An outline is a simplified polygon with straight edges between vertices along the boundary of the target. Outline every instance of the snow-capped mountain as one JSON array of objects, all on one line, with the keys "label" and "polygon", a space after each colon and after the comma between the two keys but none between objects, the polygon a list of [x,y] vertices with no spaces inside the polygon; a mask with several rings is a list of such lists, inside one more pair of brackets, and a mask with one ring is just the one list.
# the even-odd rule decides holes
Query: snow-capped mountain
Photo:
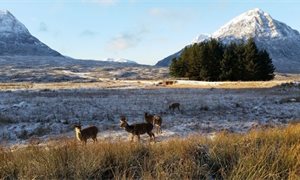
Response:
[{"label": "snow-capped mountain", "polygon": [[299,32],[293,29],[287,25],[274,19],[267,13],[257,8],[246,12],[233,19],[229,22],[220,28],[219,30],[212,34],[212,38],[219,38],[225,41],[229,41],[239,39],[245,40],[250,37],[254,37],[257,39],[265,38],[274,39],[286,39],[299,38]]},{"label": "snow-capped mountain", "polygon": [[135,61],[130,60],[122,58],[108,58],[104,60],[106,61],[113,62],[122,63],[137,64]]},{"label": "snow-capped mountain", "polygon": [[[218,30],[211,35],[211,38],[215,38],[220,40],[224,42],[225,44],[234,41],[244,41],[253,36],[257,44],[260,49],[266,49],[269,53],[278,72],[300,72],[300,35],[298,31],[293,29],[287,25],[279,21],[274,19],[267,13],[257,8],[256,9],[250,10],[240,15],[233,19],[223,26]],[[161,66],[161,64],[170,65],[171,60],[168,57],[156,64]],[[201,35],[198,37],[191,43],[197,43],[201,42],[206,39]],[[168,62],[170,63],[163,63]]]},{"label": "snow-capped mountain", "polygon": [[9,11],[5,10],[0,10],[0,55],[10,56],[11,55],[22,55],[26,56],[30,55],[39,56],[61,56],[61,54],[53,50],[33,36],[30,33],[26,27],[12,15]]}]

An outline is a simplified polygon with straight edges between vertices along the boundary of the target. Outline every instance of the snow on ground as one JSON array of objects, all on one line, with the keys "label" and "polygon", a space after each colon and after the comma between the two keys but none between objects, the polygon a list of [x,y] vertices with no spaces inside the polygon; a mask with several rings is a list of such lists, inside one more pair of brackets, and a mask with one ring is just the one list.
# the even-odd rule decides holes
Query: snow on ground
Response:
[{"label": "snow on ground", "polygon": [[[157,136],[158,141],[171,137],[183,136],[187,136],[191,134],[201,134],[208,135],[223,130],[240,133],[247,132],[250,128],[260,125],[270,124],[275,126],[285,124],[291,121],[300,121],[300,86],[296,83],[291,83],[271,88],[253,88],[233,89],[211,88],[176,88],[160,87],[154,86],[155,82],[139,82],[141,86],[136,86],[137,82],[135,82],[133,87],[127,86],[114,88],[114,86],[110,88],[96,87],[89,89],[78,88],[74,89],[28,89],[6,90],[0,91],[0,139],[1,143],[13,144],[17,142],[25,143],[33,139],[49,139],[62,136],[69,137],[74,137],[73,124],[80,123],[85,127],[92,125],[96,125],[100,131],[97,138],[110,140],[121,139],[128,139],[129,134],[119,127],[119,119],[120,115],[124,115],[128,118],[129,124],[133,123],[144,122],[144,111],[162,116],[163,122],[162,128],[163,133]],[[180,111],[176,110],[172,111],[168,109],[168,105],[175,102],[180,102]],[[147,135],[143,135],[142,139],[148,139]]]}]

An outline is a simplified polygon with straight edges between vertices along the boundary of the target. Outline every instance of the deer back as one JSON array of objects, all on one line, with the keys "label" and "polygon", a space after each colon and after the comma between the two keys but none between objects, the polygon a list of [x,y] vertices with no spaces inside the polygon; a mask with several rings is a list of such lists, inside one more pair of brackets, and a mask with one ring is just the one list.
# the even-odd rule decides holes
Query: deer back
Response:
[{"label": "deer back", "polygon": [[96,137],[98,132],[98,128],[95,126],[91,126],[87,128],[81,130],[81,133],[82,137],[86,139]]},{"label": "deer back", "polygon": [[179,107],[181,105],[178,103],[171,103],[173,104],[169,105],[169,109],[174,109]]},{"label": "deer back", "polygon": [[132,129],[132,133],[135,135],[144,134],[152,131],[153,129],[153,125],[150,123],[140,123],[131,125],[133,127]]}]

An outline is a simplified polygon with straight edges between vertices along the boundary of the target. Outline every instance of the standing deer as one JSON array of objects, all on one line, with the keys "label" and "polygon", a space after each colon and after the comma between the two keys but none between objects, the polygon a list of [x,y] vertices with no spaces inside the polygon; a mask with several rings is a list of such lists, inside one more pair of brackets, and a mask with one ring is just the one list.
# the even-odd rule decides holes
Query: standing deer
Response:
[{"label": "standing deer", "polygon": [[152,138],[155,143],[155,136],[153,132],[152,133],[153,127],[153,125],[149,123],[138,123],[130,125],[127,122],[127,120],[125,116],[121,116],[120,121],[120,127],[125,129],[127,132],[132,134],[131,139],[132,142],[134,138],[134,136],[136,136],[138,137],[138,141],[140,141],[140,135],[147,133],[149,135],[150,139],[151,142]]},{"label": "standing deer", "polygon": [[152,124],[152,125],[156,126],[156,133],[158,134],[162,133],[161,126],[162,122],[162,118],[160,116],[156,115],[148,114],[146,111],[144,114],[145,121]]},{"label": "standing deer", "polygon": [[98,129],[96,126],[91,126],[87,128],[83,129],[81,129],[81,125],[76,125],[74,126],[75,130],[76,136],[77,139],[85,144],[86,144],[88,139],[91,138],[92,138],[95,143],[97,141],[97,137]]},{"label": "standing deer", "polygon": [[175,111],[174,110],[177,108],[180,112],[180,103],[173,103],[169,105],[169,110]]}]

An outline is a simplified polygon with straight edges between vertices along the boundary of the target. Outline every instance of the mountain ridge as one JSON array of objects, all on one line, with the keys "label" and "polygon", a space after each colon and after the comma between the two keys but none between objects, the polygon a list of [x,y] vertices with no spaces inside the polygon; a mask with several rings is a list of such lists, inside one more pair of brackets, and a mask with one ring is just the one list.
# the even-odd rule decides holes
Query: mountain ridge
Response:
[{"label": "mountain ridge", "polygon": [[[221,27],[210,36],[206,39],[213,38],[220,40],[225,44],[227,44],[231,42],[244,41],[251,37],[254,38],[258,48],[262,49],[266,49],[269,53],[278,72],[293,72],[300,73],[300,59],[297,57],[300,57],[300,35],[298,31],[293,29],[289,26],[279,21],[274,19],[267,13],[261,10],[262,9],[255,8],[244,13],[234,18],[227,23]],[[172,60],[168,57],[155,64],[158,66],[169,66]],[[191,43],[199,43],[205,40],[205,38],[197,38]],[[178,52],[176,53],[178,57]]]}]

